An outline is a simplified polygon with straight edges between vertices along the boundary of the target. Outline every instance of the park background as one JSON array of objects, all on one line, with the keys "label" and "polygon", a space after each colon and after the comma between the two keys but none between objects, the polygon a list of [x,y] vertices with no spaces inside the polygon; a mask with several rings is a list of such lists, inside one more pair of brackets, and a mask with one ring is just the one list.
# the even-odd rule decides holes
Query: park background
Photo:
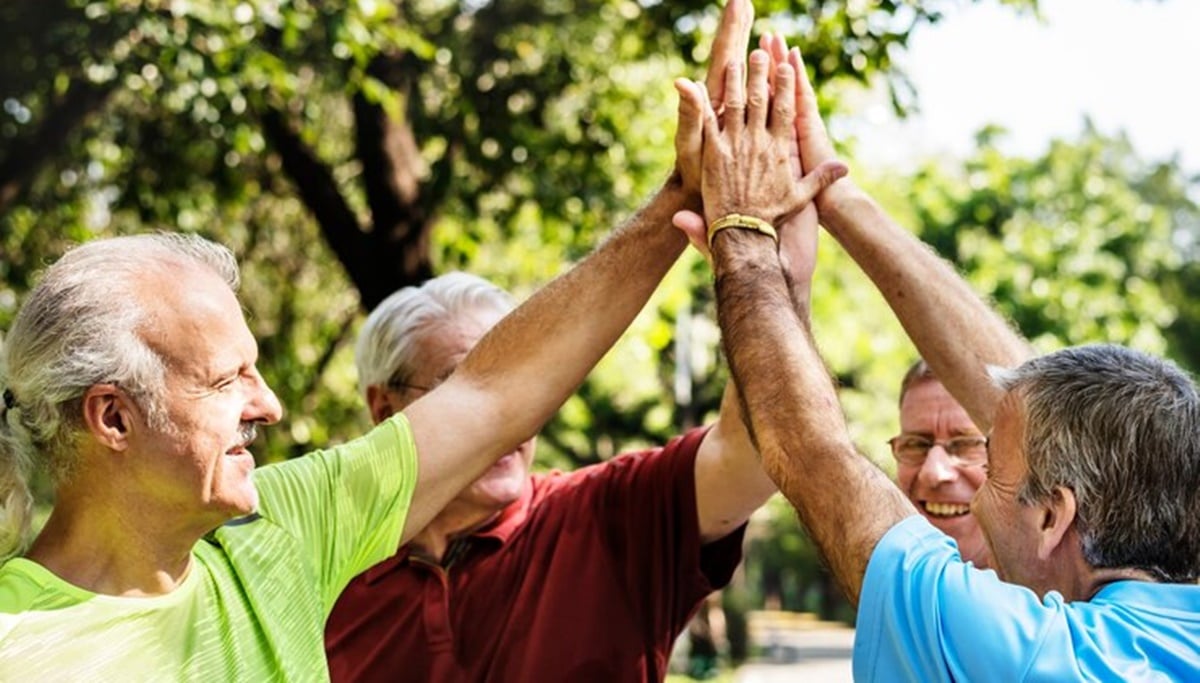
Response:
[{"label": "park background", "polygon": [[[288,411],[280,425],[264,431],[255,449],[261,464],[290,458],[351,438],[369,427],[352,366],[353,340],[366,311],[395,289],[456,268],[486,276],[522,298],[578,260],[653,193],[670,171],[676,102],[672,78],[701,76],[719,7],[699,0],[401,1],[9,0],[0,11],[0,336],[41,269],[73,244],[103,236],[162,229],[198,232],[232,247],[243,264],[242,300],[261,349],[260,368]],[[757,31],[778,30],[801,48],[851,173],[899,219],[949,260],[1041,350],[1096,341],[1123,343],[1200,369],[1200,349],[1191,341],[1200,319],[1198,108],[1184,46],[1200,22],[1194,3],[1147,0],[757,0]],[[656,443],[713,418],[725,379],[708,267],[690,252],[675,266],[641,317],[542,433],[536,466],[571,469]],[[877,293],[832,240],[823,235],[812,305],[813,331],[834,374],[857,447],[886,471],[894,470],[884,441],[896,431],[897,382],[916,354]],[[744,613],[766,607],[849,621],[854,614],[837,593],[787,503],[777,498],[755,516],[747,535],[745,568],[723,596],[735,656],[746,656]]]}]

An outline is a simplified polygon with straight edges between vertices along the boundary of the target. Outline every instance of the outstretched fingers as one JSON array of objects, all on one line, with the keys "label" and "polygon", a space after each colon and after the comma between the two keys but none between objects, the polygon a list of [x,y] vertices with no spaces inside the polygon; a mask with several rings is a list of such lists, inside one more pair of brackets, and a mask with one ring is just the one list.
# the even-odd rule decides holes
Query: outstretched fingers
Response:
[{"label": "outstretched fingers", "polygon": [[740,60],[730,61],[726,69],[724,107],[721,114],[720,127],[732,135],[738,135],[745,128],[746,104],[745,63]]},{"label": "outstretched fingers", "polygon": [[836,158],[836,154],[821,117],[816,93],[806,72],[799,49],[793,47],[788,53],[788,61],[796,73],[796,134],[803,160],[807,166]]},{"label": "outstretched fingers", "polygon": [[747,101],[746,124],[748,129],[755,131],[766,128],[771,101],[768,83],[768,78],[770,71],[770,61],[766,52],[762,50],[756,50],[750,54],[747,84]]},{"label": "outstretched fingers", "polygon": [[678,121],[675,137],[676,165],[681,177],[684,189],[690,192],[699,192],[701,179],[701,161],[705,111],[707,99],[700,84],[686,79],[676,79],[675,86],[680,98],[678,113]]},{"label": "outstretched fingers", "polygon": [[775,87],[774,96],[771,103],[771,111],[769,121],[769,128],[773,136],[790,139],[795,137],[795,117],[796,111],[795,88],[796,84],[794,71],[790,64],[785,62],[778,65],[775,69]]},{"label": "outstretched fingers", "polygon": [[706,88],[711,97],[715,110],[721,113],[725,100],[725,84],[726,70],[729,63],[743,61],[747,52],[754,18],[754,9],[750,0],[728,0],[723,12],[712,46],[710,61],[705,81]]}]

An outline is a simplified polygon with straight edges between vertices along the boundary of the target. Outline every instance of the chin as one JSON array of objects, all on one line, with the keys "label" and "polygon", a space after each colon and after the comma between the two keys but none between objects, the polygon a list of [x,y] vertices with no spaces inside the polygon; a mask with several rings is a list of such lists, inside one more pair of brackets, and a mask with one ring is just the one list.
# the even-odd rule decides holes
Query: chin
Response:
[{"label": "chin", "polygon": [[226,494],[217,494],[213,499],[216,504],[225,511],[230,519],[241,517],[252,514],[258,510],[259,501],[257,491],[252,482],[247,482]]},{"label": "chin", "polygon": [[473,490],[474,497],[478,500],[488,502],[497,507],[504,507],[518,500],[523,492],[526,481],[524,474],[520,476],[510,475],[490,481],[480,482]]}]

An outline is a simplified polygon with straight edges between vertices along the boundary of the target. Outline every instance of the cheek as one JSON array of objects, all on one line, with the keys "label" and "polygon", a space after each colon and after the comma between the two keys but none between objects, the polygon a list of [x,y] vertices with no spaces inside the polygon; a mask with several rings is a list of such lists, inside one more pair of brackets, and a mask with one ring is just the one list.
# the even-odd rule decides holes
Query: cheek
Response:
[{"label": "cheek", "polygon": [[905,492],[911,493],[914,482],[919,472],[919,468],[907,465],[899,464],[897,467],[897,484]]},{"label": "cheek", "polygon": [[969,485],[973,491],[981,491],[987,479],[987,472],[981,467],[971,467],[960,470],[963,478]]}]

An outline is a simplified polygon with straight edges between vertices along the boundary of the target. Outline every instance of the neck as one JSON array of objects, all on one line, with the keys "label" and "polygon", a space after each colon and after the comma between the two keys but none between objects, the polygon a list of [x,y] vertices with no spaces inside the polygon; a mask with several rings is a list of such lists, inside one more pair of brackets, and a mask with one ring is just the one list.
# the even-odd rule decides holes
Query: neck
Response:
[{"label": "neck", "polygon": [[[1066,601],[1089,601],[1104,587],[1114,582],[1129,580],[1149,582],[1159,582],[1159,578],[1147,571],[1133,568],[1094,568],[1083,556],[1081,541],[1076,538],[1072,542],[1063,546],[1071,551],[1066,555],[1060,555],[1054,565],[1062,571],[1042,593],[1052,589],[1059,590]],[[1070,533],[1073,538],[1076,534],[1073,529]]]},{"label": "neck", "polygon": [[136,597],[166,594],[178,587],[186,577],[191,565],[191,549],[203,533],[156,528],[154,523],[170,516],[141,513],[135,515],[110,505],[84,504],[60,491],[56,505],[44,527],[25,556],[69,583],[94,593],[116,596]]},{"label": "neck", "polygon": [[1144,570],[1131,568],[1113,568],[1111,569],[1095,569],[1090,576],[1090,580],[1081,594],[1083,600],[1090,600],[1103,588],[1112,583],[1130,580],[1157,583],[1161,580],[1150,572]]},{"label": "neck", "polygon": [[428,525],[414,536],[408,545],[411,554],[440,565],[450,544],[456,539],[470,534],[497,519],[504,509],[470,507],[453,502]]}]

